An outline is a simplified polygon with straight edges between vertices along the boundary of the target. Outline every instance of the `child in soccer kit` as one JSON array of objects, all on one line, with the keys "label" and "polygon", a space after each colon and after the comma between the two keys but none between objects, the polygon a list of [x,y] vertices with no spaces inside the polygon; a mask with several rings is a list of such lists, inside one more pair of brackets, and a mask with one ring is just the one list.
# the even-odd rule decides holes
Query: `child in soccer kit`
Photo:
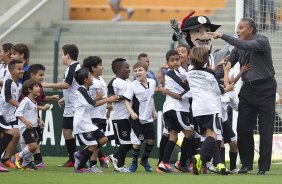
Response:
[{"label": "child in soccer kit", "polygon": [[9,63],[8,67],[11,75],[11,77],[5,81],[2,89],[0,101],[0,115],[4,118],[6,122],[10,124],[13,128],[14,135],[12,141],[11,141],[6,149],[5,155],[3,156],[2,161],[7,166],[10,168],[16,168],[16,167],[10,160],[10,159],[15,148],[20,138],[20,133],[18,127],[18,122],[14,113],[19,104],[18,100],[20,95],[21,85],[19,81],[23,76],[24,71],[23,70],[23,65],[22,61],[17,60],[13,60]]},{"label": "child in soccer kit", "polygon": [[[221,103],[220,98],[223,93],[233,90],[234,84],[229,85],[228,82],[225,87],[220,85],[213,71],[205,66],[209,60],[209,54],[208,50],[204,47],[195,47],[191,50],[190,59],[192,64],[194,68],[188,72],[187,78],[189,82],[190,91],[191,91],[193,100],[192,107],[193,115],[198,122],[200,127],[200,132],[206,137],[201,147],[200,154],[195,155],[192,160],[193,164],[193,173],[197,175],[201,173],[202,165],[206,165],[207,159],[207,153],[211,153],[214,162],[217,168],[217,172],[224,175],[227,174],[225,166],[221,160],[220,155],[219,148],[216,142],[217,137],[220,133],[220,120],[219,116],[221,111]],[[228,77],[228,73],[225,73],[225,78]]]},{"label": "child in soccer kit", "polygon": [[154,145],[155,139],[155,135],[153,122],[157,115],[155,108],[154,100],[154,96],[156,85],[155,79],[147,78],[148,66],[146,62],[138,61],[133,67],[134,75],[136,79],[132,82],[123,95],[125,99],[125,105],[130,114],[129,121],[131,124],[131,132],[132,154],[132,162],[129,168],[129,172],[135,172],[138,167],[138,159],[141,145],[143,141],[147,141],[146,142],[144,153],[140,161],[140,165],[144,167],[147,172],[154,172],[148,161],[151,152]]},{"label": "child in soccer kit", "polygon": [[38,147],[38,137],[37,128],[44,125],[43,121],[38,118],[38,107],[36,101],[36,97],[40,95],[40,87],[36,81],[30,79],[23,82],[22,92],[25,97],[20,103],[14,115],[18,118],[19,127],[21,135],[23,138],[26,145],[23,150],[15,155],[15,163],[18,169],[30,170],[34,170],[38,169],[34,166],[33,160],[32,162],[33,155]]},{"label": "child in soccer kit", "polygon": [[[86,58],[85,58],[83,62],[83,67],[89,68],[88,69],[93,77],[93,83],[94,84],[89,87],[89,92],[90,96],[94,98],[97,97],[97,94],[102,92],[103,94],[102,98],[106,98],[108,97],[108,93],[107,86],[105,82],[101,76],[103,72],[104,67],[102,63],[102,59],[98,56],[90,56]],[[107,125],[108,104],[103,104],[103,105],[93,108],[93,112],[91,114],[92,121],[101,131],[105,133]],[[92,155],[90,159],[90,167],[94,169],[95,167],[98,173],[100,169],[96,166],[97,162],[97,156],[98,156],[101,168],[108,168],[109,164],[109,161],[107,157],[102,152],[100,148],[97,153]],[[110,135],[106,137],[108,137],[108,141],[110,141],[114,139],[114,135]]]},{"label": "child in soccer kit", "polygon": [[180,162],[176,162],[176,168],[183,172],[189,172],[186,162],[188,158],[188,150],[190,145],[192,141],[193,131],[193,126],[189,120],[189,97],[188,93],[189,87],[187,83],[182,80],[179,72],[180,64],[180,58],[178,52],[174,50],[171,50],[166,53],[167,63],[171,63],[172,69],[168,70],[165,76],[165,89],[173,93],[178,94],[178,99],[171,95],[166,95],[166,101],[164,102],[163,109],[165,126],[169,132],[169,140],[165,146],[163,159],[158,166],[159,169],[165,172],[174,172],[173,168],[170,165],[169,161],[173,150],[175,145],[178,138],[178,134],[181,130],[184,133],[185,137],[182,143],[181,150],[181,157]]},{"label": "child in soccer kit", "polygon": [[[40,95],[36,97],[37,106],[39,106],[39,110],[48,110],[50,106],[50,104],[46,104],[43,106],[41,106],[41,104],[44,100],[44,102],[57,101],[59,100],[59,95],[46,96],[44,92],[44,90],[42,86],[42,83],[44,79],[45,68],[43,65],[39,64],[31,64],[27,72],[28,72],[28,74],[27,79],[31,79],[38,83],[38,84],[40,88]],[[40,150],[40,144],[39,144],[37,149],[34,154],[34,165],[38,168],[43,168],[45,167]],[[43,128],[39,126],[37,129],[38,136],[39,140],[39,142],[41,142],[43,137]],[[22,94],[20,97],[20,102],[24,97]],[[39,118],[41,118],[40,115]]]},{"label": "child in soccer kit", "polygon": [[79,86],[74,78],[75,71],[81,68],[79,63],[77,60],[79,51],[76,45],[72,44],[67,44],[62,47],[61,58],[63,64],[68,66],[64,73],[63,82],[55,83],[42,83],[42,87],[46,88],[63,89],[63,97],[58,102],[60,106],[64,105],[63,119],[62,126],[64,138],[68,153],[69,159],[63,164],[57,166],[62,167],[74,167],[74,154],[76,150],[76,143],[72,133],[73,133],[73,127],[74,105],[74,100],[76,96],[76,92]]},{"label": "child in soccer kit", "polygon": [[75,71],[75,78],[78,84],[81,85],[77,90],[75,99],[73,127],[73,132],[76,136],[81,146],[86,146],[84,150],[75,152],[74,156],[75,158],[75,162],[74,169],[75,167],[75,172],[79,173],[90,172],[96,172],[96,170],[92,170],[92,168],[86,168],[86,164],[89,159],[94,152],[102,146],[107,143],[108,139],[104,134],[96,125],[92,123],[91,116],[92,111],[94,107],[117,100],[120,97],[116,96],[111,96],[111,97],[98,100],[95,100],[90,96],[88,91],[90,86],[93,84],[93,78],[91,74],[87,68],[83,68]]},{"label": "child in soccer kit", "polygon": [[130,115],[125,106],[123,95],[126,90],[130,85],[130,81],[128,80],[130,71],[129,66],[125,59],[121,58],[116,58],[112,63],[112,67],[113,73],[117,76],[112,79],[108,85],[108,96],[114,95],[118,95],[121,97],[118,102],[113,102],[110,117],[111,118],[116,138],[116,143],[120,145],[118,148],[117,152],[116,152],[108,157],[115,171],[120,172],[129,172],[125,164],[125,158],[127,153],[131,148],[131,142],[130,138],[131,126],[128,118]]}]

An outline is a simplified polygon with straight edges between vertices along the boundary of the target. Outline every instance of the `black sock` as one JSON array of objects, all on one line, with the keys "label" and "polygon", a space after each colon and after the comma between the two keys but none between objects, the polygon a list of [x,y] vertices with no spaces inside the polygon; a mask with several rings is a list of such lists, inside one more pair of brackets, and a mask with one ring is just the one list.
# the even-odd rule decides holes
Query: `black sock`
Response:
[{"label": "black sock", "polygon": [[230,170],[232,170],[236,169],[236,165],[238,152],[229,152],[230,164]]},{"label": "black sock", "polygon": [[92,166],[97,164],[97,160],[91,160],[90,159],[89,164],[90,169]]},{"label": "black sock", "polygon": [[166,145],[165,147],[163,159],[162,161],[165,163],[169,163],[170,159],[172,153],[176,143],[173,141],[169,140]]},{"label": "black sock", "polygon": [[74,163],[74,154],[76,150],[76,143],[74,138],[66,140],[65,141],[68,153],[69,159],[70,161]]},{"label": "black sock", "polygon": [[208,136],[202,144],[200,152],[201,160],[203,164],[204,165],[205,165],[207,161],[207,156],[209,152],[210,154],[214,145],[217,146],[216,143],[215,139],[212,137]]},{"label": "black sock", "polygon": [[217,144],[214,144],[212,148],[212,152],[210,153],[212,153],[213,161],[213,165],[216,166],[220,163],[223,163],[220,156],[220,152],[219,148]]},{"label": "black sock", "polygon": [[152,150],[154,145],[150,145],[146,143],[145,148],[145,150],[141,160],[143,161],[148,159]]},{"label": "black sock", "polygon": [[132,147],[132,163],[137,163],[138,161],[138,160],[140,149],[136,149]]},{"label": "black sock", "polygon": [[162,135],[160,143],[159,152],[159,160],[157,165],[159,165],[159,164],[163,159],[165,147],[169,139],[169,137]]},{"label": "black sock", "polygon": [[77,169],[79,170],[80,169],[84,168],[87,162],[93,153],[92,151],[88,150],[84,153],[84,154],[81,160]]},{"label": "black sock", "polygon": [[34,157],[34,162],[37,163],[41,163],[43,160],[42,161],[42,157],[41,153],[36,153],[32,156]]},{"label": "black sock", "polygon": [[106,137],[108,138],[108,142],[114,140],[115,140],[115,135],[110,135]]},{"label": "black sock", "polygon": [[128,144],[124,145],[120,145],[119,147],[118,158],[117,157],[118,161],[117,167],[123,167],[125,164],[125,159],[127,152],[131,149],[132,145],[131,144],[127,145]]},{"label": "black sock", "polygon": [[[192,143],[193,140],[188,138],[184,137],[182,142],[181,149],[181,153],[180,164],[182,167],[186,166],[186,163],[189,156],[189,150],[191,153],[191,147],[193,146]],[[190,151],[189,149],[190,146]]]},{"label": "black sock", "polygon": [[225,147],[221,147],[220,150],[220,156],[222,163],[226,164],[225,163]]},{"label": "black sock", "polygon": [[10,142],[12,140],[13,136],[9,134],[5,133],[4,134],[3,136],[0,140],[0,158],[2,154],[3,153]]}]

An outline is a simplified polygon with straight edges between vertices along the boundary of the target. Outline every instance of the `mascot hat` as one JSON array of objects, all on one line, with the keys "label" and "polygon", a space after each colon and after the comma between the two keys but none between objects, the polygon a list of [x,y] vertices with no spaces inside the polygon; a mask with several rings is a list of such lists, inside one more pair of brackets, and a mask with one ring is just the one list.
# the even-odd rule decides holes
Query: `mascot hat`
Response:
[{"label": "mascot hat", "polygon": [[[212,33],[213,32],[217,30],[221,25],[216,25],[211,23],[208,17],[204,16],[196,16],[190,17],[196,12],[194,11],[193,11],[182,20],[180,27],[181,30],[186,32],[191,30],[196,29],[203,25],[207,25],[210,29]],[[178,41],[174,33],[173,38],[173,40],[176,41]]]}]

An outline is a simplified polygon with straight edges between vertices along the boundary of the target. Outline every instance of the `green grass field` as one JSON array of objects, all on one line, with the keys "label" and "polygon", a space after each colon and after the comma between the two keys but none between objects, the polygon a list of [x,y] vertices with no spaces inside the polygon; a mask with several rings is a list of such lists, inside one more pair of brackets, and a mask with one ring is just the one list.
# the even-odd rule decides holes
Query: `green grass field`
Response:
[{"label": "green grass field", "polygon": [[[270,171],[264,176],[256,176],[256,166],[254,166],[254,171],[245,175],[237,174],[223,176],[211,173],[203,175],[196,176],[192,174],[183,173],[163,174],[145,172],[142,166],[139,167],[136,173],[118,173],[113,171],[111,165],[109,169],[104,169],[102,174],[89,173],[83,174],[75,174],[73,168],[60,168],[56,165],[64,162],[67,158],[57,157],[44,157],[46,168],[36,171],[22,171],[12,170],[8,173],[0,173],[0,184],[59,184],[64,183],[68,184],[72,183],[83,184],[87,183],[104,184],[111,184],[115,183],[124,184],[173,184],[187,183],[200,184],[204,183],[211,184],[223,184],[227,183],[234,184],[264,184],[268,183],[272,184],[281,183],[282,179],[282,165],[273,164]],[[157,160],[150,159],[151,166],[156,165]],[[126,161],[130,161],[129,157]]]}]

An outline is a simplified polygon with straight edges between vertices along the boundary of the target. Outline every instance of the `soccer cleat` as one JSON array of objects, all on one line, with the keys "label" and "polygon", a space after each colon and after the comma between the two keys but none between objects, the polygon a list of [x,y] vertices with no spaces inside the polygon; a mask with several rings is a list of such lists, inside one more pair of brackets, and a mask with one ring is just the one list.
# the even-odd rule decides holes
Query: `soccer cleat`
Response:
[{"label": "soccer cleat", "polygon": [[3,164],[0,164],[0,172],[9,172],[9,170],[8,170],[1,165]]},{"label": "soccer cleat", "polygon": [[136,172],[136,171],[138,167],[138,166],[137,162],[133,163],[132,163],[128,170],[130,171],[128,172]]},{"label": "soccer cleat", "polygon": [[99,158],[100,166],[103,168],[109,168],[109,162],[110,162],[108,158],[103,156],[104,157]]},{"label": "soccer cleat", "polygon": [[157,166],[156,168],[156,172],[159,173],[166,173],[163,171]]},{"label": "soccer cleat", "polygon": [[200,155],[198,154],[192,157],[193,169],[193,174],[197,175],[200,174],[201,174],[202,164],[202,160],[201,162]]},{"label": "soccer cleat", "polygon": [[114,169],[118,168],[117,167],[118,159],[117,159],[112,155],[114,154],[112,154],[108,156],[108,159]]},{"label": "soccer cleat", "polygon": [[183,167],[183,166],[180,165],[180,161],[178,160],[179,161],[175,162],[174,167],[179,171],[186,173],[190,171],[187,165]]},{"label": "soccer cleat", "polygon": [[127,18],[130,19],[134,13],[134,9],[129,8],[127,11]]},{"label": "soccer cleat", "polygon": [[93,166],[89,168],[89,172],[94,173],[102,173],[102,171],[96,166],[98,165],[91,165]]},{"label": "soccer cleat", "polygon": [[24,166],[23,167],[24,170],[33,171],[39,169],[37,168],[36,168],[33,162],[29,162],[28,165]]},{"label": "soccer cleat", "polygon": [[164,172],[172,173],[170,172],[172,172],[173,174],[174,170],[171,166],[171,165],[167,163],[163,163],[163,161],[161,161],[159,165],[158,164],[159,169],[163,171]]},{"label": "soccer cleat", "polygon": [[16,169],[17,168],[14,163],[13,164],[9,158],[8,160],[7,160],[3,163],[2,164],[7,167],[11,169]]},{"label": "soccer cleat", "polygon": [[115,168],[114,171],[118,172],[122,172],[126,173],[130,172],[126,165],[123,165],[125,166]]},{"label": "soccer cleat", "polygon": [[74,167],[74,163],[71,161],[69,160],[64,163],[60,165],[57,165],[57,167]]},{"label": "soccer cleat", "polygon": [[78,151],[74,153],[74,157],[75,161],[74,166],[74,168],[76,171],[80,163],[82,158],[82,153],[81,155],[80,151]]},{"label": "soccer cleat", "polygon": [[42,162],[38,162],[40,163],[34,163],[35,167],[38,168],[45,168],[46,167],[44,163]]},{"label": "soccer cleat", "polygon": [[226,172],[226,168],[224,164],[220,163],[219,163],[216,168],[218,173],[219,174],[223,175],[227,175],[229,173]]},{"label": "soccer cleat", "polygon": [[82,168],[74,171],[76,172],[74,173],[89,173],[91,171],[87,168]]},{"label": "soccer cleat", "polygon": [[17,169],[22,170],[24,170],[24,169],[21,164],[22,164],[22,157],[21,159],[18,152],[15,156],[15,167],[16,165]]},{"label": "soccer cleat", "polygon": [[238,174],[239,169],[232,169],[234,170],[229,170],[229,174]]},{"label": "soccer cleat", "polygon": [[139,164],[140,162],[140,166],[141,165],[144,167],[145,171],[149,172],[153,172],[153,170],[148,161],[149,160],[142,160],[144,161],[140,160]]}]

